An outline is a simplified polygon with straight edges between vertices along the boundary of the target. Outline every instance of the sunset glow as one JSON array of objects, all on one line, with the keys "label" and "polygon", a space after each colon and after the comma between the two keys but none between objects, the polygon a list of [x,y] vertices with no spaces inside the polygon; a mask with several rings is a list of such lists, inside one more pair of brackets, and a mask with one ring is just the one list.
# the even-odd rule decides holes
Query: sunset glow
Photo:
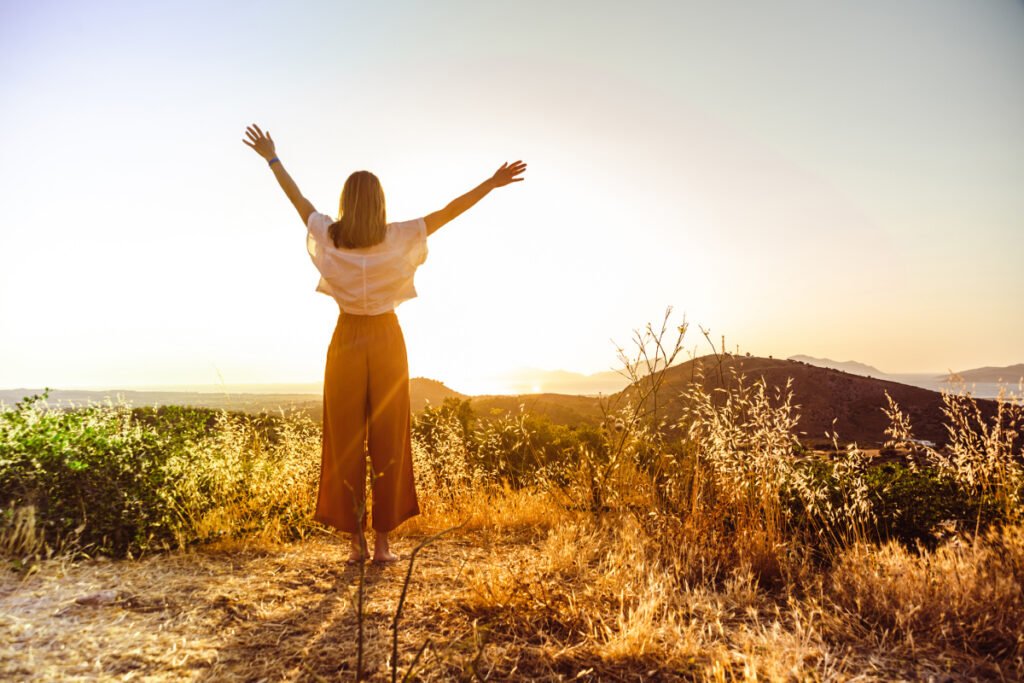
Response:
[{"label": "sunset glow", "polygon": [[484,179],[504,161],[527,160],[527,181],[495,192],[429,239],[429,256],[415,277],[419,297],[399,307],[412,375],[435,378],[464,393],[495,393],[509,387],[492,378],[528,367],[593,374],[616,366],[615,343],[628,344],[632,330],[659,319],[667,306],[751,353],[856,359],[893,372],[926,372],[1024,361],[1021,255],[1024,251],[1024,6],[1020,2],[864,4],[772,3],[770,7],[651,3],[643,12],[615,5],[432,3],[262,5],[229,10],[213,3],[23,2],[0,7],[0,134],[4,155],[0,209],[0,387],[123,387],[141,385],[319,382],[337,313],[335,301],[314,291],[318,276],[304,249],[305,229],[263,162],[240,142],[245,126],[256,121],[272,132],[282,160],[316,210],[336,216],[341,185],[352,170],[370,169],[383,180],[390,221],[431,213]]}]

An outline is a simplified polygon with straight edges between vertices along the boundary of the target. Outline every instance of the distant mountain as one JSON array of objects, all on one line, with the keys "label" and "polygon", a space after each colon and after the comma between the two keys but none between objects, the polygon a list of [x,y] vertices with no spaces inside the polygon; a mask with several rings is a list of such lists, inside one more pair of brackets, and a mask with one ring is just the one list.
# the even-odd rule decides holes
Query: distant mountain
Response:
[{"label": "distant mountain", "polygon": [[793,355],[788,360],[804,363],[818,367],[833,369],[867,377],[885,377],[885,373],[872,366],[856,361],[836,361],[826,358],[818,358],[805,355]]},{"label": "distant mountain", "polygon": [[[1012,385],[1018,384],[1024,377],[1024,363],[1001,367],[995,367],[989,366],[962,371],[955,374],[967,382],[986,382],[993,383],[1002,382]],[[936,378],[945,381],[950,381],[951,375],[941,375]]]},{"label": "distant mountain", "polygon": [[[116,403],[121,399],[135,407],[162,405],[178,405],[256,413],[300,410],[315,420],[322,420],[322,385],[307,385],[316,391],[297,393],[208,392],[192,391],[126,390],[119,389],[97,390],[72,390],[52,389],[48,395],[47,402],[55,408],[67,408],[87,405],[91,402],[103,403],[109,400]],[[413,412],[420,412],[427,403],[438,405],[447,397],[466,397],[450,389],[440,382],[424,378],[413,378],[410,382],[410,401]],[[0,391],[0,403],[10,406],[26,397],[43,394],[43,389],[20,388]]]}]

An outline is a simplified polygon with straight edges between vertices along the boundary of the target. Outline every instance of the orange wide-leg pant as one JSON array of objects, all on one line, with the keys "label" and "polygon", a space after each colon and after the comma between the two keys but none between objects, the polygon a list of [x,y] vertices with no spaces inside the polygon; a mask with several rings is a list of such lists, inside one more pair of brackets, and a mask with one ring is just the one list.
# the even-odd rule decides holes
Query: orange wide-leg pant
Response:
[{"label": "orange wide-leg pant", "polygon": [[372,466],[372,527],[379,532],[388,532],[419,512],[412,467],[411,424],[408,363],[404,338],[395,311],[368,316],[341,313],[328,349],[324,376],[322,458],[315,520],[345,532],[356,533],[365,529],[366,464],[367,450]]}]

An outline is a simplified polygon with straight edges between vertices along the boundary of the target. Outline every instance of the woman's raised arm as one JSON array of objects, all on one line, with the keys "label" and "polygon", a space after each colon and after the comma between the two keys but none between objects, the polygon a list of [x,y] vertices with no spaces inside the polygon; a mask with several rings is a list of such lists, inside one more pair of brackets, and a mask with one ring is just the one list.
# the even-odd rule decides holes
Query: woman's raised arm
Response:
[{"label": "woman's raised arm", "polygon": [[452,201],[442,209],[430,214],[425,217],[426,231],[429,235],[474,205],[493,189],[524,180],[522,177],[517,177],[526,170],[526,164],[520,160],[509,165],[507,161],[489,178],[475,188]]},{"label": "woman's raised arm", "polygon": [[315,210],[312,204],[305,198],[276,155],[274,142],[270,136],[270,131],[263,132],[255,123],[245,129],[249,140],[242,139],[244,143],[253,149],[268,162],[272,161],[270,166],[281,187],[302,218],[304,225],[308,224],[309,217]]}]

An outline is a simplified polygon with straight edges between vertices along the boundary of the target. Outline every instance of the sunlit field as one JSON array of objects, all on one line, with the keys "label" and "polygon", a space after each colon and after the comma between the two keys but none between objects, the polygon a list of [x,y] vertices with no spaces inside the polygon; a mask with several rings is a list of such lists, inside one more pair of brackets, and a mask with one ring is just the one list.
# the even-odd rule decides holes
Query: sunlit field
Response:
[{"label": "sunlit field", "polygon": [[[621,360],[632,387],[603,401],[604,417],[597,426],[564,426],[525,411],[476,414],[467,401],[451,399],[417,414],[414,427],[416,477],[423,514],[400,526],[395,544],[405,560],[388,568],[345,566],[346,542],[311,520],[319,471],[320,427],[301,415],[254,415],[174,407],[144,409],[109,403],[68,411],[48,406],[45,395],[29,398],[0,412],[0,491],[3,495],[0,674],[5,678],[266,680],[568,680],[1018,679],[1024,676],[1024,466],[1020,431],[1024,405],[1014,393],[1001,396],[994,414],[984,416],[969,393],[943,394],[948,443],[940,448],[922,445],[899,404],[889,402],[890,442],[880,451],[865,451],[834,433],[832,448],[808,449],[792,435],[800,416],[787,389],[739,375],[688,384],[683,418],[665,420],[663,369],[679,359],[687,329],[664,325],[641,330]],[[713,355],[703,367],[721,370]]]},{"label": "sunlit field", "polygon": [[[1024,0],[523,2],[302,0],[279,2],[0,0],[0,681],[332,682],[337,681],[849,681],[1024,681]],[[377,487],[358,481],[364,454]],[[368,534],[344,534],[366,512]]]}]

